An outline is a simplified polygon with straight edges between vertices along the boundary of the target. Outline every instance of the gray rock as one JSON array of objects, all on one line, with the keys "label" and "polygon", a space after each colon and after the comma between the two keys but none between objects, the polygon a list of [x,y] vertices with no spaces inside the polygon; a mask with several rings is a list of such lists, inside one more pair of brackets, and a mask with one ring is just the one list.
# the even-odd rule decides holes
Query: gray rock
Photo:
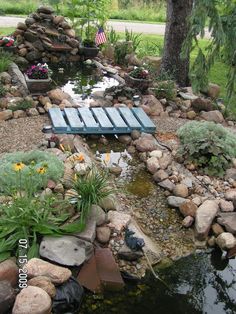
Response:
[{"label": "gray rock", "polygon": [[105,223],[107,219],[106,218],[106,214],[102,208],[100,206],[96,205],[92,205],[89,217],[91,217],[88,219],[92,219],[95,220],[96,224],[96,226],[100,226],[104,224]]},{"label": "gray rock", "polygon": [[158,183],[158,185],[165,189],[166,189],[171,192],[174,190],[175,186],[175,184],[168,179],[166,179]]},{"label": "gray rock", "polygon": [[226,230],[231,233],[236,234],[236,212],[232,212],[234,213],[220,213],[218,219],[217,217],[217,222],[225,227]]},{"label": "gray rock", "polygon": [[233,212],[234,210],[234,206],[232,201],[226,201],[222,199],[221,199],[219,204],[221,211],[226,212]]},{"label": "gray rock", "polygon": [[182,224],[182,226],[186,228],[187,228],[191,227],[194,221],[194,218],[191,216],[187,216],[183,219]]},{"label": "gray rock", "polygon": [[28,115],[31,116],[38,116],[39,114],[38,110],[35,108],[30,108],[28,111]]},{"label": "gray rock", "polygon": [[143,252],[141,251],[134,251],[129,248],[125,243],[119,250],[118,253],[118,257],[121,259],[129,261],[134,261],[142,257],[143,256]]},{"label": "gray rock", "polygon": [[196,237],[198,240],[202,240],[206,239],[207,236],[211,226],[212,222],[216,216],[218,211],[219,207],[217,202],[213,200],[207,200],[197,209],[195,219],[195,227]]},{"label": "gray rock", "polygon": [[131,138],[134,140],[140,139],[139,138],[141,135],[140,131],[136,130],[133,130],[131,133]]},{"label": "gray rock", "polygon": [[55,13],[54,12],[54,9],[51,7],[43,5],[41,5],[37,10],[38,13],[51,14]]},{"label": "gray rock", "polygon": [[12,312],[12,314],[33,314],[31,313],[38,314],[50,314],[52,302],[50,296],[42,289],[38,287],[31,286],[27,286],[29,287],[22,289],[20,293],[17,295],[15,303]]},{"label": "gray rock", "polygon": [[87,241],[92,243],[94,240],[96,236],[96,221],[92,218],[91,218],[86,221],[86,225],[85,229],[81,232],[74,234],[74,235],[80,239]]},{"label": "gray rock", "polygon": [[132,140],[131,136],[127,135],[120,135],[118,138],[118,140],[122,143],[126,145],[129,145],[130,144]]},{"label": "gray rock", "polygon": [[131,219],[131,216],[128,214],[126,214],[121,212],[110,210],[108,213],[108,219],[110,222],[108,226],[115,229],[116,231],[120,233],[123,229],[125,227],[128,225]]},{"label": "gray rock", "polygon": [[227,180],[231,179],[236,180],[236,168],[231,168],[226,170],[225,179]]},{"label": "gray rock", "polygon": [[217,110],[212,110],[214,111],[205,112],[201,112],[201,116],[204,120],[208,121],[212,121],[218,123],[222,123],[224,120],[224,118],[221,112]]},{"label": "gray rock", "polygon": [[162,105],[158,99],[153,95],[145,95],[142,97],[142,101],[141,105],[147,106],[149,109],[150,116],[151,115],[157,115],[157,116],[161,114],[164,110]]},{"label": "gray rock", "polygon": [[149,153],[150,158],[151,157],[161,158],[163,155],[162,151],[160,150],[155,150]]},{"label": "gray rock", "polygon": [[186,199],[181,197],[173,196],[169,196],[168,198],[167,196],[167,201],[169,206],[178,208],[179,206],[185,202],[186,202]]},{"label": "gray rock", "polygon": [[116,197],[114,195],[110,195],[104,198],[99,202],[99,206],[103,208],[105,211],[112,210],[116,210],[118,207],[118,203]]},{"label": "gray rock", "polygon": [[236,239],[231,233],[225,232],[223,233],[221,233],[216,239],[216,244],[223,250],[227,250],[233,248],[236,244]]},{"label": "gray rock", "polygon": [[151,157],[147,159],[147,163],[146,161],[148,171],[152,174],[156,173],[157,171],[160,167],[159,163],[158,158],[154,157]]},{"label": "gray rock", "polygon": [[104,244],[108,243],[110,238],[111,232],[110,228],[105,226],[103,227],[97,227],[96,232],[96,236],[99,242],[103,244]]},{"label": "gray rock", "polygon": [[7,72],[2,72],[0,75],[0,79],[3,84],[10,84],[11,82],[11,75]]},{"label": "gray rock", "polygon": [[173,192],[175,196],[177,196],[185,198],[188,196],[188,189],[186,185],[184,184],[177,184],[174,189]]},{"label": "gray rock", "polygon": [[164,170],[172,163],[172,156],[170,154],[166,153],[164,153],[162,157],[159,160],[160,168]]},{"label": "gray rock", "polygon": [[236,198],[236,189],[230,189],[226,191],[225,195],[225,199],[229,201],[234,201]]},{"label": "gray rock", "polygon": [[34,61],[39,60],[41,58],[42,54],[38,51],[34,50],[35,51],[30,51],[28,54],[27,52],[26,59],[31,62]]},{"label": "gray rock", "polygon": [[121,167],[117,165],[118,166],[113,166],[109,167],[109,172],[115,175],[119,176],[122,172],[122,167]]},{"label": "gray rock", "polygon": [[0,281],[0,313],[8,313],[9,309],[10,310],[14,303],[15,299],[15,292],[10,283],[9,282],[4,280],[5,281]]},{"label": "gray rock", "polygon": [[180,92],[178,93],[183,99],[188,100],[193,100],[198,99],[198,96],[197,96],[193,94]]},{"label": "gray rock", "polygon": [[154,173],[153,178],[155,182],[159,182],[164,180],[168,178],[168,173],[162,169],[158,170],[158,171]]},{"label": "gray rock", "polygon": [[81,240],[74,236],[63,236],[58,238],[56,237],[50,237],[46,236],[48,237],[44,237],[40,245],[40,255],[45,258],[65,266],[79,266],[85,261],[89,260],[93,253],[93,245],[86,241]]},{"label": "gray rock", "polygon": [[141,137],[134,141],[134,145],[135,145],[137,150],[141,152],[146,152],[155,150],[158,147],[156,139],[151,135],[150,134],[146,134],[142,133]]},{"label": "gray rock", "polygon": [[193,184],[193,183],[192,179],[187,177],[188,178],[184,178],[181,182],[181,184],[183,184],[187,186],[187,188],[192,188]]}]

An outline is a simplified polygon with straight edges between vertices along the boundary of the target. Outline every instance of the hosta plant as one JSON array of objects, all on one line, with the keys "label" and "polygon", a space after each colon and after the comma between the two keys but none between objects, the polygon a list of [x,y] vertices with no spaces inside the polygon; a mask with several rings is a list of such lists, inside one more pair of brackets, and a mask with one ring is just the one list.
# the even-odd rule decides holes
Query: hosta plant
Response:
[{"label": "hosta plant", "polygon": [[192,163],[200,169],[203,172],[209,175],[223,176],[225,171],[230,165],[232,158],[236,157],[236,136],[222,126],[213,122],[201,122],[193,121],[186,124],[178,130],[178,134],[180,141],[180,146],[178,151],[178,155],[185,159],[185,163]]}]

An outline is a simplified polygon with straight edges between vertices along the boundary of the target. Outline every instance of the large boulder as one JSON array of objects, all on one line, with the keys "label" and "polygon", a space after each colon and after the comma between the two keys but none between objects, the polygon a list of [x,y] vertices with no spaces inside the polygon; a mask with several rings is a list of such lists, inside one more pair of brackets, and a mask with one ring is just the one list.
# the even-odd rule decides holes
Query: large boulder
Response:
[{"label": "large boulder", "polygon": [[51,100],[54,103],[59,105],[63,100],[64,99],[68,99],[66,100],[70,99],[70,95],[62,91],[61,89],[57,88],[55,89],[54,89],[48,92],[48,96]]},{"label": "large boulder", "polygon": [[196,237],[198,240],[202,240],[206,239],[212,223],[217,214],[219,207],[217,202],[213,200],[207,200],[197,209],[195,219],[195,233]]},{"label": "large boulder", "polygon": [[78,266],[89,259],[93,253],[93,247],[91,243],[77,238],[73,236],[52,237],[46,236],[48,237],[44,237],[40,245],[40,255],[43,257],[60,264],[68,266]]},{"label": "large boulder", "polygon": [[28,272],[28,276],[29,278],[33,278],[39,276],[44,276],[48,277],[51,281],[52,283],[56,284],[60,284],[66,281],[70,278],[72,274],[70,270],[64,267],[58,266],[45,261],[38,258],[31,258],[26,265],[27,270]]},{"label": "large boulder", "polygon": [[51,313],[51,309],[52,303],[50,296],[42,289],[38,287],[31,286],[27,286],[29,287],[22,289],[20,293],[17,295],[15,303],[11,314],[49,314]]}]

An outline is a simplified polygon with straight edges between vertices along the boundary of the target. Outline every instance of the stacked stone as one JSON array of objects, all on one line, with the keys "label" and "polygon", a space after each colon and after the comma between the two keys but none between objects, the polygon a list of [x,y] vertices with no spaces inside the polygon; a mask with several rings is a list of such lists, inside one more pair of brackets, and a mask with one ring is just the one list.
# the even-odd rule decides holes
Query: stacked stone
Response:
[{"label": "stacked stone", "polygon": [[79,42],[75,37],[75,32],[63,16],[58,16],[54,15],[54,11],[52,8],[45,6],[40,6],[35,13],[30,14],[26,19],[24,23],[20,22],[18,24],[14,34],[17,40],[18,53],[21,58],[21,63],[25,64],[37,61],[50,62],[65,61],[78,61],[79,57],[78,53],[79,49]]}]

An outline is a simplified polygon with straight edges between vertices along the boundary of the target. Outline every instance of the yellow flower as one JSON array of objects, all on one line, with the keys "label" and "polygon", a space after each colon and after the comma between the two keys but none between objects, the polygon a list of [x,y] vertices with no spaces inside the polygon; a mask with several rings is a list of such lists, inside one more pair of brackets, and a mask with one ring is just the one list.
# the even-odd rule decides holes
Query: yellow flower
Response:
[{"label": "yellow flower", "polygon": [[21,171],[25,166],[25,164],[21,162],[20,162],[13,164],[13,170],[17,172]]},{"label": "yellow flower", "polygon": [[105,156],[104,161],[106,165],[108,165],[110,161],[111,155],[110,157],[110,153],[106,153]]},{"label": "yellow flower", "polygon": [[36,168],[36,172],[39,174],[44,174],[46,172],[46,168],[45,167],[41,167],[37,169]]}]

